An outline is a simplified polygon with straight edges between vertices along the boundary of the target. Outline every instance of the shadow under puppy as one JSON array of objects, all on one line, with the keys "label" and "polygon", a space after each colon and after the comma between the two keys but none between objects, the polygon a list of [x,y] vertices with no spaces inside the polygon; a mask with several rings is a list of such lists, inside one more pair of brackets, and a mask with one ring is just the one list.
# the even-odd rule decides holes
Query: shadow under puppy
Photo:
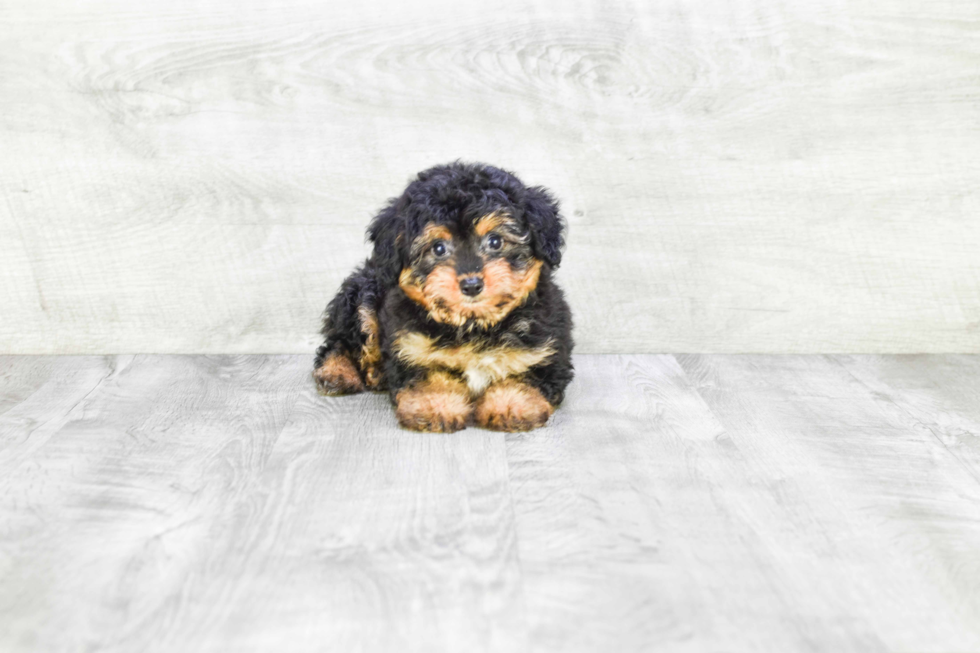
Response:
[{"label": "shadow under puppy", "polygon": [[565,388],[573,377],[570,311],[551,273],[560,264],[563,226],[557,201],[542,187],[527,187],[512,173],[487,165],[456,162],[424,170],[372,220],[367,232],[374,248],[371,257],[345,280],[337,296],[327,305],[322,333],[326,340],[317,352],[313,376],[321,393],[333,395],[388,389],[401,426],[420,431],[456,431],[472,423],[490,429],[510,431],[528,430],[543,425],[563,399]]}]

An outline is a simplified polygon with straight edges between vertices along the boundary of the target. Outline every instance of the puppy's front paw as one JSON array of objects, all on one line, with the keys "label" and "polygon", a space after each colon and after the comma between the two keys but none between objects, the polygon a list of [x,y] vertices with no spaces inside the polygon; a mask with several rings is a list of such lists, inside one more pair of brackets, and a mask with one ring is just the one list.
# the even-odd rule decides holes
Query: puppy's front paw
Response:
[{"label": "puppy's front paw", "polygon": [[359,393],[365,390],[365,386],[353,361],[345,355],[340,353],[333,353],[325,359],[323,363],[312,373],[320,394],[329,395],[339,395]]},{"label": "puppy's front paw", "polygon": [[432,432],[452,432],[464,428],[472,412],[472,407],[465,384],[447,375],[430,376],[426,381],[403,390],[396,395],[396,415],[401,426],[412,430]]},{"label": "puppy's front paw", "polygon": [[554,410],[538,389],[523,382],[508,380],[490,386],[480,400],[475,411],[476,423],[484,428],[503,431],[527,431],[544,425]]}]

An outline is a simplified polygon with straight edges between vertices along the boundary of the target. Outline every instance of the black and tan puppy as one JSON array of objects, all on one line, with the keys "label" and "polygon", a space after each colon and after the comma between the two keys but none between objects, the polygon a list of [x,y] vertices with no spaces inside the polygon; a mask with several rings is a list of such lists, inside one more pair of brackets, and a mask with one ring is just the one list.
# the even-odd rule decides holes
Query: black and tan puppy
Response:
[{"label": "black and tan puppy", "polygon": [[327,306],[322,333],[326,339],[317,352],[313,376],[320,391],[328,395],[387,389],[397,407],[396,413],[401,426],[420,431],[454,431],[473,423],[486,428],[510,431],[527,430],[543,425],[561,401],[572,376],[571,314],[560,289],[552,282],[552,271],[560,264],[563,226],[557,201],[542,187],[526,187],[515,175],[492,166],[457,162],[424,170],[374,218],[367,230],[374,249],[371,257],[345,280],[338,295]]}]

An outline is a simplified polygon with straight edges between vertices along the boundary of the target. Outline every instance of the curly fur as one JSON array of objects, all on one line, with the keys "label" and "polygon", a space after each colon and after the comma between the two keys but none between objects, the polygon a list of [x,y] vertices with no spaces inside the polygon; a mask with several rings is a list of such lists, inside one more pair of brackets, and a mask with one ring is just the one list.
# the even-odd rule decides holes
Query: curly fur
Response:
[{"label": "curly fur", "polygon": [[[564,390],[573,377],[571,313],[551,273],[560,265],[564,227],[557,200],[543,187],[527,187],[511,173],[489,165],[455,162],[421,171],[399,197],[392,198],[370,223],[367,234],[374,248],[371,257],[348,277],[325,311],[322,344],[317,351],[313,375],[322,393],[347,394],[365,389],[386,389],[397,406],[396,415],[403,426],[417,430],[455,430],[475,421],[482,427],[521,431],[541,425],[564,398]],[[479,294],[465,295],[460,282],[479,283]],[[351,377],[351,369],[359,373],[361,384]],[[343,371],[343,378],[333,378],[335,371]],[[352,364],[340,364],[338,356]]]}]

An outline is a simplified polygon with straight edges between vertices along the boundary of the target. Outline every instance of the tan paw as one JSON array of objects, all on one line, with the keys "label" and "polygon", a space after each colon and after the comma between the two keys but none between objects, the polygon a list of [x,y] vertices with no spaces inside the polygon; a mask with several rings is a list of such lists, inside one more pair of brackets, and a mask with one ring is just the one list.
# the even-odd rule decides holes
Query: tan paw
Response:
[{"label": "tan paw", "polygon": [[345,355],[338,353],[333,353],[312,373],[320,394],[329,395],[340,395],[357,393],[364,391],[365,386],[353,361]]},{"label": "tan paw", "polygon": [[527,431],[544,425],[554,410],[538,389],[519,381],[507,380],[490,386],[479,401],[475,411],[475,420],[478,425],[488,429],[504,431]]},{"label": "tan paw", "polygon": [[472,407],[466,385],[446,374],[437,373],[420,383],[399,392],[396,397],[396,415],[402,427],[413,430],[431,432],[452,432],[464,428],[472,412]]}]

